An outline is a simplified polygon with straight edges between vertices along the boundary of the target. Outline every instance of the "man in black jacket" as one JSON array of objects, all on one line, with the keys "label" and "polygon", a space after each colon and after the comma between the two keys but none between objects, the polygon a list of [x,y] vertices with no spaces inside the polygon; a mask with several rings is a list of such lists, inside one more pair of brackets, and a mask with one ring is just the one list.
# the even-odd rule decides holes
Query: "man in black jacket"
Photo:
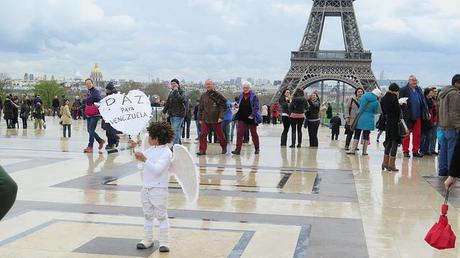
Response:
[{"label": "man in black jacket", "polygon": [[170,93],[163,109],[163,113],[167,113],[175,134],[174,144],[181,144],[181,127],[185,117],[186,113],[186,100],[184,91],[180,87],[179,80],[173,79],[171,82],[171,87],[172,91]]},{"label": "man in black jacket", "polygon": [[52,102],[53,116],[54,118],[56,114],[57,112],[58,116],[60,116],[59,112],[60,102],[57,96],[55,96]]},{"label": "man in black jacket", "polygon": [[[415,75],[411,75],[406,86],[400,89],[399,98],[407,98],[407,103],[402,105],[403,116],[406,123],[412,135],[412,155],[415,157],[422,157],[423,155],[419,153],[421,141],[421,126],[423,117],[426,112],[426,104],[424,96],[421,89],[418,85],[418,81]],[[410,157],[409,151],[410,139],[410,134],[403,139],[403,152],[405,157]]]}]

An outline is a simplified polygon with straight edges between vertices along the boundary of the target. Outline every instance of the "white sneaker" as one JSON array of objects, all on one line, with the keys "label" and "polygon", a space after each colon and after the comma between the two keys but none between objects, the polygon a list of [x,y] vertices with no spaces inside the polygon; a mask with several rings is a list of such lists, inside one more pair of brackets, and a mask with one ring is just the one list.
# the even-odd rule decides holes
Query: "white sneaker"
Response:
[{"label": "white sneaker", "polygon": [[166,245],[161,245],[159,248],[159,252],[163,253],[168,252],[170,251],[169,247]]},{"label": "white sneaker", "polygon": [[138,248],[136,249],[147,249],[153,247],[153,241],[151,240],[143,239],[143,240],[138,243],[137,243],[136,247]]}]

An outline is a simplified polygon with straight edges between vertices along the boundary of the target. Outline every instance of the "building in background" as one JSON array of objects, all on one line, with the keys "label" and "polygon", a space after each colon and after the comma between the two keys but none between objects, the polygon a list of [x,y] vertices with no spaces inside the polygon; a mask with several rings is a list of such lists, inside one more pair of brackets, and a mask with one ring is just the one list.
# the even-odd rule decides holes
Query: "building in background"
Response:
[{"label": "building in background", "polygon": [[91,72],[90,77],[96,87],[103,87],[103,76],[101,70],[99,66],[100,65],[96,63],[93,68]]}]

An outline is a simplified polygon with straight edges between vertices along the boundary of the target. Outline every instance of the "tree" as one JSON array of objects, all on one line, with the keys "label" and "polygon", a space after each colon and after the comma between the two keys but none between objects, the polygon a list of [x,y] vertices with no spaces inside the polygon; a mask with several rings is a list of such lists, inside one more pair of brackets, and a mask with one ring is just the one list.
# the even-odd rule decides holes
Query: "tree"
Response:
[{"label": "tree", "polygon": [[128,81],[130,82],[125,83],[120,86],[118,90],[122,93],[127,93],[132,90],[143,90],[144,86],[142,83],[132,81]]},{"label": "tree", "polygon": [[190,99],[191,103],[195,104],[197,100],[198,101],[199,101],[201,97],[202,93],[202,92],[196,89],[194,89],[190,91],[187,94],[188,98]]},{"label": "tree", "polygon": [[63,86],[59,84],[55,81],[40,81],[39,83],[35,85],[35,94],[39,95],[41,98],[45,107],[46,108],[47,108],[51,107],[52,103],[52,101],[56,95],[57,96],[59,97],[66,94]]},{"label": "tree", "polygon": [[0,78],[0,97],[4,97],[5,96],[5,92],[6,80],[1,80]]},{"label": "tree", "polygon": [[168,96],[170,91],[167,84],[151,83],[153,84],[149,84],[144,90],[144,93],[149,96],[158,95],[160,98],[160,100],[166,100]]}]

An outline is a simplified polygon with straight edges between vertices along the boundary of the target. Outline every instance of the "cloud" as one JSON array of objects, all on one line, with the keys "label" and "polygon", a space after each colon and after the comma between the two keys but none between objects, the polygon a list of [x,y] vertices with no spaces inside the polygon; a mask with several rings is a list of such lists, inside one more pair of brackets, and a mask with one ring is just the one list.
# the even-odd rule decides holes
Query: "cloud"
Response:
[{"label": "cloud", "polygon": [[276,2],[278,3],[272,3],[272,8],[276,11],[280,12],[282,15],[286,15],[296,17],[294,16],[299,16],[303,17],[306,13],[309,8],[310,8],[311,4],[310,5],[304,4],[297,4],[299,3],[291,4],[282,3]]}]

